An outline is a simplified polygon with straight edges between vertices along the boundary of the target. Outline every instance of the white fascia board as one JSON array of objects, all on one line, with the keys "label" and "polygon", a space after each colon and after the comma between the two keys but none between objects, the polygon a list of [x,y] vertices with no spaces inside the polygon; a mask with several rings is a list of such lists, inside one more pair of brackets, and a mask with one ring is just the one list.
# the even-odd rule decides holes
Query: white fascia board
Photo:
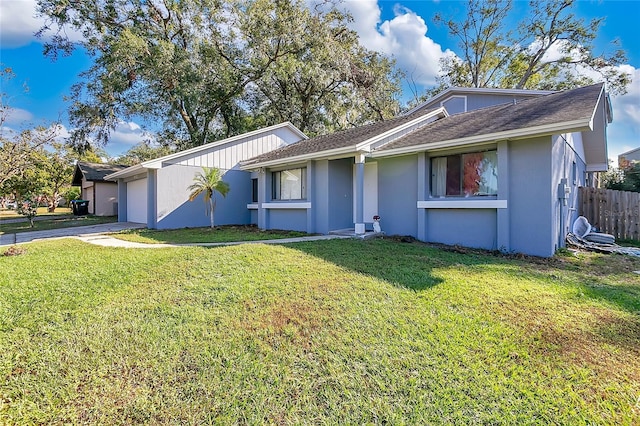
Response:
[{"label": "white fascia board", "polygon": [[262,203],[261,206],[264,209],[311,209],[311,202],[272,202],[270,203]]},{"label": "white fascia board", "polygon": [[439,108],[429,113],[419,117],[404,124],[396,127],[357,144],[355,149],[358,151],[369,151],[371,147],[375,143],[393,135],[406,129],[438,116],[442,116],[439,118],[444,118],[449,116],[444,107],[439,107]]},{"label": "white fascia board", "polygon": [[[601,89],[601,91],[598,97],[598,101],[597,101],[593,110],[591,116],[589,123],[590,130],[594,130],[594,126],[595,116],[598,110],[598,106],[599,106],[601,101],[603,101],[604,88],[604,84]],[[603,109],[605,109],[605,115],[607,106],[603,104]],[[605,126],[606,128],[606,123]]]},{"label": "white fascia board", "polygon": [[485,142],[501,140],[513,140],[578,131],[591,130],[590,123],[583,120],[573,120],[575,121],[566,122],[550,125],[539,126],[508,131],[474,136],[470,137],[411,146],[394,149],[372,152],[370,157],[383,157],[437,149],[467,145],[471,145]]},{"label": "white fascia board", "polygon": [[586,167],[586,171],[589,172],[606,172],[608,169],[608,164],[606,163],[597,163],[595,164],[588,164]]},{"label": "white fascia board", "polygon": [[263,134],[268,133],[281,128],[287,127],[299,136],[301,137],[301,140],[308,139],[306,135],[289,122],[288,121],[279,124],[245,133],[221,140],[212,142],[175,153],[171,154],[141,163],[146,168],[158,169],[162,168],[162,164],[167,161],[182,157],[216,147],[234,142],[242,139],[251,138]]},{"label": "white fascia board", "polygon": [[116,180],[120,178],[124,178],[132,176],[138,174],[145,167],[141,164],[138,164],[108,175],[103,178],[106,180]]},{"label": "white fascia board", "polygon": [[289,157],[245,165],[240,165],[240,170],[247,171],[264,167],[281,166],[293,163],[297,163],[312,160],[316,160],[328,158],[337,158],[351,156],[355,156],[356,154],[355,146],[347,146],[349,147],[338,148],[331,150],[322,151],[290,157]]},{"label": "white fascia board", "polygon": [[506,200],[462,200],[450,199],[448,200],[425,200],[417,201],[417,208],[420,209],[506,209],[508,204]]}]

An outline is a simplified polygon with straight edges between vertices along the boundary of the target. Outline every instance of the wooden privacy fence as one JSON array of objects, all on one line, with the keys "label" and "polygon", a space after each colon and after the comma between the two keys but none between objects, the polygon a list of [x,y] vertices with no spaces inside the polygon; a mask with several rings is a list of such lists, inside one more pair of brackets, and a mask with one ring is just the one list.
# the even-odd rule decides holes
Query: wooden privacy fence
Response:
[{"label": "wooden privacy fence", "polygon": [[584,187],[579,187],[579,214],[587,218],[592,225],[598,228],[598,231],[614,235],[618,239],[631,239],[640,240],[640,193],[624,191]]}]

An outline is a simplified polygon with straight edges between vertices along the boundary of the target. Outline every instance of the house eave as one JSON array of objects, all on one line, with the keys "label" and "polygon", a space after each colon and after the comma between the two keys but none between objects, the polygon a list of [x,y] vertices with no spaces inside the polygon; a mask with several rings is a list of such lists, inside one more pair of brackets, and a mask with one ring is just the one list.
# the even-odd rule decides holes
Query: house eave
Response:
[{"label": "house eave", "polygon": [[441,118],[445,118],[449,116],[444,107],[440,107],[435,110],[421,116],[415,119],[401,125],[393,128],[381,134],[375,136],[357,144],[356,147],[356,151],[369,150],[373,144],[391,136],[397,133],[415,126],[421,123],[438,117]]},{"label": "house eave", "polygon": [[147,167],[142,166],[145,163],[140,163],[142,164],[135,165],[125,169],[105,176],[103,179],[113,181],[135,175],[141,173],[139,172]]},{"label": "house eave", "polygon": [[521,129],[517,129],[509,131],[486,134],[469,137],[415,145],[393,149],[374,151],[369,155],[372,157],[380,157],[393,156],[437,149],[484,143],[492,141],[505,140],[515,140],[541,136],[572,132],[583,131],[592,129],[592,122],[582,119],[556,124],[532,127]]},{"label": "house eave", "polygon": [[[356,155],[357,151],[355,144],[347,147],[339,148],[294,156],[255,163],[240,165],[240,170],[248,171],[266,167],[280,166],[293,163],[297,163],[312,160],[346,157]],[[365,148],[363,151],[367,151]]]}]

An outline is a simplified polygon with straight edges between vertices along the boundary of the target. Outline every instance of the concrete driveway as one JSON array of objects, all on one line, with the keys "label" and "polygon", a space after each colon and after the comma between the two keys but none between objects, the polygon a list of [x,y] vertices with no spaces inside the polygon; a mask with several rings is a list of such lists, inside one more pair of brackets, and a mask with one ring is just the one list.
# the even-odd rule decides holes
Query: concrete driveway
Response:
[{"label": "concrete driveway", "polygon": [[115,222],[112,223],[73,227],[39,231],[26,232],[14,234],[4,234],[0,235],[0,246],[16,244],[46,239],[69,237],[86,237],[105,233],[122,231],[128,229],[135,229],[146,228],[146,224],[127,222]]}]

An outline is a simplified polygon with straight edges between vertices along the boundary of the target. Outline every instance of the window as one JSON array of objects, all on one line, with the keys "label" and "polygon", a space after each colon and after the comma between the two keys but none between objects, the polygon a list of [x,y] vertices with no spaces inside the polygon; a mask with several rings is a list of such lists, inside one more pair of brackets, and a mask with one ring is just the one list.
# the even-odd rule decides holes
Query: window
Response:
[{"label": "window", "polygon": [[306,199],[306,168],[297,168],[299,169],[282,170],[284,171],[273,172],[272,176],[273,196],[272,198],[276,200],[295,200]]},{"label": "window", "polygon": [[476,196],[497,195],[497,151],[491,151],[460,154],[431,158],[431,193],[432,197],[461,196],[467,197]]},{"label": "window", "polygon": [[252,184],[252,203],[257,203],[258,201],[258,180],[257,178],[253,178],[252,180],[251,178]]}]

